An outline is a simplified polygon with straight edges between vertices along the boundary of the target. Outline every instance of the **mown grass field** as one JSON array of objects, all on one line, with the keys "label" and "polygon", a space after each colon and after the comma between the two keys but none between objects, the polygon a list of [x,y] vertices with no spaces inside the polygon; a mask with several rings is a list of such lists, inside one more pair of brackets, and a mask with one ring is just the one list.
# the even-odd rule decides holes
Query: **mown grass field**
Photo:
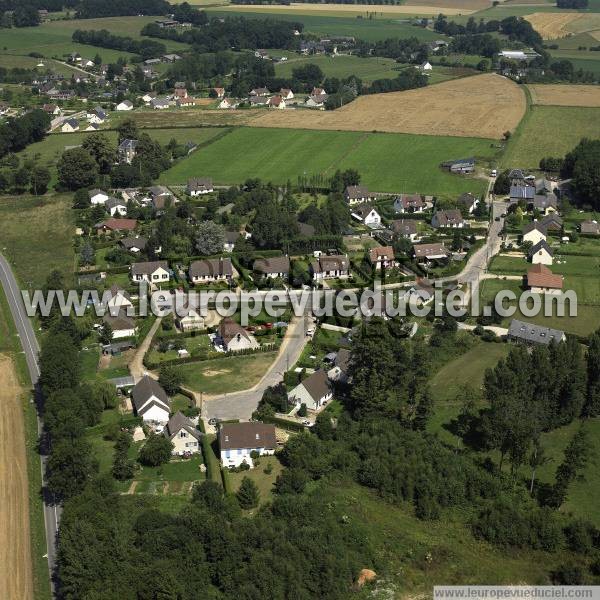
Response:
[{"label": "mown grass field", "polygon": [[40,63],[40,59],[27,56],[4,54],[0,54],[0,67],[10,69],[14,68],[35,69],[41,73],[45,72],[48,70],[66,77],[71,77],[75,72],[75,70],[67,65],[51,59],[44,59],[42,62],[44,63],[44,67],[36,67]]},{"label": "mown grass field", "polygon": [[73,216],[71,211],[72,195],[56,195],[51,198],[25,196],[0,198],[0,250],[13,266],[20,281],[24,286],[36,288],[43,284],[48,274],[54,269],[58,269],[67,275],[67,281],[74,268],[74,256],[72,242],[74,231]]},{"label": "mown grass field", "polygon": [[538,168],[540,159],[547,156],[562,157],[576,145],[582,137],[600,138],[600,108],[578,107],[532,106],[521,125],[511,139],[501,163],[507,168]]},{"label": "mown grass field", "polygon": [[363,182],[376,192],[418,192],[452,197],[465,191],[480,192],[485,188],[485,181],[450,175],[438,167],[442,161],[465,156],[493,157],[489,140],[465,138],[330,131],[256,128],[239,128],[205,148],[200,149],[161,175],[161,182],[171,184],[183,183],[191,176],[211,176],[216,183],[227,184],[239,183],[249,177],[259,177],[267,181],[284,183],[289,179],[295,181],[302,173],[332,175],[336,169],[355,168],[361,173]]}]

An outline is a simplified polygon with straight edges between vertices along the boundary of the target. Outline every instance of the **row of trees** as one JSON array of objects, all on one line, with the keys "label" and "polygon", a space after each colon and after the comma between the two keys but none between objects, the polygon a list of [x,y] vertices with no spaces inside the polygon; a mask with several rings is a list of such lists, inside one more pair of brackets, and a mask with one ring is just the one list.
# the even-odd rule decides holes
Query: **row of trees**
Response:
[{"label": "row of trees", "polygon": [[73,42],[138,54],[143,60],[158,57],[165,54],[167,48],[163,43],[148,39],[136,40],[129,37],[114,35],[107,30],[84,30],[78,29],[73,32],[72,37]]},{"label": "row of trees", "polygon": [[83,19],[122,16],[155,15],[164,15],[171,12],[171,5],[165,0],[81,0],[77,5],[76,17]]},{"label": "row of trees", "polygon": [[50,126],[51,118],[47,113],[40,109],[35,109],[20,117],[10,118],[0,125],[0,158],[1,158],[12,152],[17,152],[23,149],[32,143],[40,141],[44,138]]}]

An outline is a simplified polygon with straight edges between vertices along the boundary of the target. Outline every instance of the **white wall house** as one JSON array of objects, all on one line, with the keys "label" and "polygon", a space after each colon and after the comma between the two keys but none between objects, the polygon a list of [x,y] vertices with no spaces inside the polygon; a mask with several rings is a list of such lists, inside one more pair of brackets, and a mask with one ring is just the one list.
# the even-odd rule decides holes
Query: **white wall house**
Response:
[{"label": "white wall house", "polygon": [[162,434],[173,443],[172,455],[177,456],[182,456],[186,454],[198,454],[200,451],[201,432],[197,430],[192,421],[179,411],[170,418]]},{"label": "white wall house", "polygon": [[553,265],[553,251],[544,239],[538,243],[534,245],[531,249],[529,253],[529,258],[532,264]]},{"label": "white wall house", "polygon": [[255,450],[260,455],[273,455],[277,446],[275,426],[259,422],[249,422],[247,423],[227,423],[222,425],[219,431],[218,436],[221,462],[224,467],[238,467],[244,462],[252,468],[254,464],[250,454]]},{"label": "white wall house", "polygon": [[328,377],[325,371],[319,370],[314,373],[305,379],[288,393],[288,400],[298,405],[305,404],[308,410],[317,411],[323,407],[333,396]]},{"label": "white wall house", "polygon": [[543,240],[545,241],[547,236],[547,232],[546,228],[536,221],[527,225],[523,228],[522,239],[523,242],[530,242],[534,245],[538,243]]},{"label": "white wall house", "polygon": [[169,420],[170,408],[170,401],[165,391],[157,381],[146,375],[132,388],[132,402],[137,415],[141,417],[144,422],[150,422],[162,424],[166,424]]},{"label": "white wall house", "polygon": [[89,191],[89,195],[90,201],[92,205],[105,204],[109,197],[107,193],[102,190],[98,189],[93,189]]},{"label": "white wall house", "polygon": [[131,265],[131,277],[134,282],[144,281],[155,284],[168,282],[170,279],[170,275],[167,261],[155,261],[151,262],[145,262],[135,263]]}]

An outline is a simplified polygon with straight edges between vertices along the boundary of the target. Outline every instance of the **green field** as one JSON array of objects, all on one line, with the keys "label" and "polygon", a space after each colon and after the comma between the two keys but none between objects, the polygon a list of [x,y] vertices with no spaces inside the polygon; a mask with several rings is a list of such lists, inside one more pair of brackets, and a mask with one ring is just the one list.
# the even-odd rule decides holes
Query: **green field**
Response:
[{"label": "green field", "polygon": [[584,137],[596,138],[600,136],[600,108],[541,106],[532,106],[508,144],[502,163],[507,168],[538,168],[540,159],[547,156],[561,157],[571,150]]},{"label": "green field", "polygon": [[417,192],[452,197],[465,191],[482,192],[485,186],[484,180],[468,179],[443,172],[438,166],[442,161],[471,155],[490,159],[493,155],[490,141],[483,139],[423,136],[418,135],[258,128],[238,128],[207,147],[201,149],[162,174],[160,182],[170,184],[184,183],[189,177],[205,175],[213,178],[217,183],[228,184],[240,183],[249,177],[257,177],[277,183],[285,183],[288,179],[295,181],[302,173],[332,175],[336,169],[357,168],[362,176],[362,182],[377,192]]},{"label": "green field", "polygon": [[26,56],[7,54],[0,54],[0,66],[9,69],[15,68],[32,69],[36,69],[40,74],[49,71],[68,77],[77,71],[67,65],[51,59],[43,59],[44,67],[36,67],[40,63],[40,59]]}]

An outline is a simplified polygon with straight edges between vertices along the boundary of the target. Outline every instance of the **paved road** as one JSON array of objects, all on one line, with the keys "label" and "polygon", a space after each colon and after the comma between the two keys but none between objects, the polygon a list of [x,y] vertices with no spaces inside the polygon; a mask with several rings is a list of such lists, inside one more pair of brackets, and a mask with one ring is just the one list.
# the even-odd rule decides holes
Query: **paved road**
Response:
[{"label": "paved road", "polygon": [[[32,385],[38,402],[40,393],[38,384],[40,373],[38,361],[39,347],[31,322],[26,314],[19,286],[6,259],[0,253],[0,282],[5,292],[21,343],[25,357]],[[54,570],[56,555],[56,539],[61,510],[58,506],[44,502],[44,516],[46,535],[48,564],[50,573]],[[46,457],[42,455],[41,460],[42,483],[45,487],[45,477]],[[38,435],[42,432],[43,424],[38,415],[37,423]]]}]

